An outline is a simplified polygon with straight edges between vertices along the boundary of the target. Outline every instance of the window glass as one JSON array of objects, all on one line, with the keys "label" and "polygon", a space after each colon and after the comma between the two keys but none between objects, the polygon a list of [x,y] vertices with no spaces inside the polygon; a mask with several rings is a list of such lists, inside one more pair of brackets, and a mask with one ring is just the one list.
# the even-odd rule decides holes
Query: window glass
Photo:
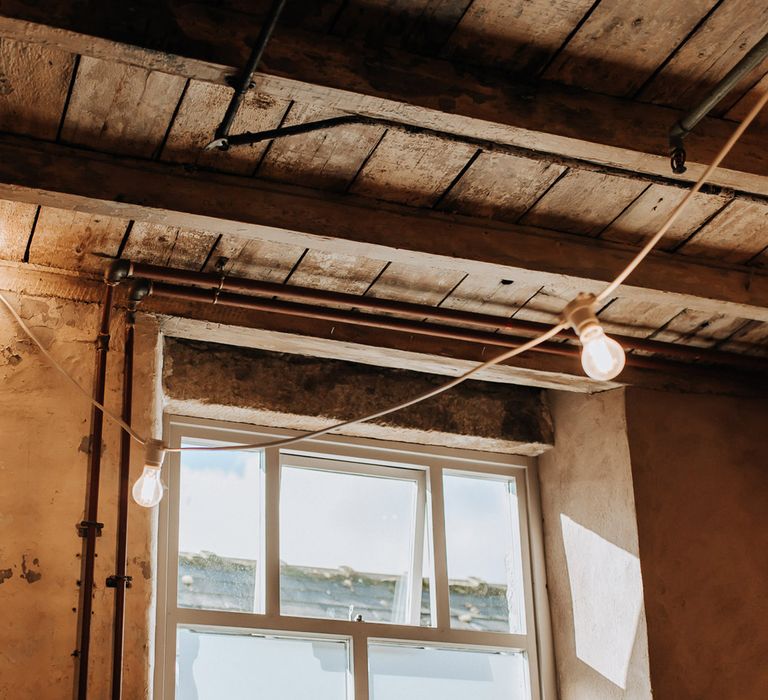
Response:
[{"label": "window glass", "polygon": [[[261,505],[263,486],[261,453],[253,451],[201,452],[181,452],[179,508],[179,541],[178,606],[188,608],[258,612],[262,610],[260,581],[263,575],[260,569],[263,533]],[[191,446],[202,443],[185,440],[182,445]]]},{"label": "window glass", "polygon": [[446,472],[444,476],[444,490],[447,560],[452,628],[462,629],[525,633],[524,595],[518,509],[514,478],[497,478],[469,476],[455,472]]},{"label": "window glass", "polygon": [[[415,479],[403,479],[289,466],[289,461],[281,472],[280,507],[281,612],[288,615],[342,619],[357,619],[360,615],[363,621],[418,624],[421,616],[429,623],[429,591],[423,591],[421,561],[424,546],[420,539],[416,558],[416,536],[418,485]],[[414,567],[417,562],[419,571],[414,580]]]},{"label": "window glass", "polygon": [[369,692],[371,700],[472,700],[525,700],[529,698],[526,661],[522,653],[503,653],[450,649],[413,647],[383,644],[369,644]]},{"label": "window glass", "polygon": [[347,696],[348,652],[346,642],[284,638],[267,638],[249,635],[203,633],[179,627],[177,639],[176,690],[177,700],[271,700],[285,700],[289,698],[310,698],[314,700],[345,700]]}]

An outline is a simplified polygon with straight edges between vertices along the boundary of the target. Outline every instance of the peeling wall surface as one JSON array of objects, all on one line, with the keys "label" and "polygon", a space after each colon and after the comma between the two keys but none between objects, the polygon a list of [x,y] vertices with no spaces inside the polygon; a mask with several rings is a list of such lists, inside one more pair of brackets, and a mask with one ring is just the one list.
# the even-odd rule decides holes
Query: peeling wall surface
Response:
[{"label": "peeling wall surface", "polygon": [[[0,698],[54,700],[71,697],[76,668],[77,614],[82,543],[75,526],[83,517],[91,412],[88,404],[44,359],[4,310],[0,314],[0,577]],[[118,442],[120,434],[113,424],[105,423],[99,520],[105,524],[97,549],[89,698],[109,698],[114,591],[104,587],[105,578],[114,572]],[[9,295],[11,301],[48,349],[79,382],[90,391],[93,380],[96,335],[99,312],[95,305]],[[127,596],[125,698],[146,698],[149,675],[149,606],[152,587],[149,531],[150,513],[132,505],[130,513],[128,573],[135,581]],[[137,328],[136,425],[142,430],[149,428],[156,336],[150,321]],[[120,406],[123,324],[117,319],[113,324],[106,404],[119,413]],[[141,450],[133,449],[132,470],[140,470]]]},{"label": "peeling wall surface", "polygon": [[676,395],[632,389],[627,391],[628,438],[632,459],[650,645],[650,665],[655,696],[663,700],[764,700],[768,691],[768,401],[711,396]]},{"label": "peeling wall surface", "polygon": [[630,459],[626,435],[623,389],[589,395],[550,392],[555,429],[555,448],[541,456],[539,463],[548,586],[559,688],[561,700],[603,700],[622,699],[645,700],[651,697],[646,629],[642,601],[642,589]]}]

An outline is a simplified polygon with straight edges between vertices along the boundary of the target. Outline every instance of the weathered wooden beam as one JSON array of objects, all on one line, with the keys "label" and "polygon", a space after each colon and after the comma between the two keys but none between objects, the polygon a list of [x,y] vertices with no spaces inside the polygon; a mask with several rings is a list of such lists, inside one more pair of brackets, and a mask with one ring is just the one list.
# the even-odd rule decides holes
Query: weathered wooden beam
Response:
[{"label": "weathered wooden beam", "polygon": [[[355,112],[455,134],[491,140],[549,154],[554,159],[572,159],[671,179],[667,141],[668,128],[681,116],[680,111],[541,82],[531,85],[515,83],[486,69],[480,70],[392,50],[366,48],[323,36],[303,34],[294,30],[279,30],[271,40],[255,83],[270,95],[305,102],[318,102],[348,112]],[[3,4],[0,20],[0,37],[43,44],[78,53],[212,82],[225,83],[244,65],[257,29],[254,18],[222,13],[194,4],[159,3],[150,13],[148,4],[132,10],[130,21],[115,21],[125,16],[124,6],[100,2],[98,13],[84,13],[76,0],[52,3],[12,0]],[[747,134],[712,180],[714,184],[750,193],[768,196],[768,159],[765,154],[766,128],[756,128]],[[688,140],[689,168],[685,176],[673,176],[683,182],[697,178],[733,129],[733,122],[712,118],[703,121]],[[142,11],[156,31],[137,34]]]},{"label": "weathered wooden beam", "polygon": [[[350,196],[332,195],[299,188],[270,185],[246,177],[189,172],[180,167],[98,154],[18,137],[0,137],[0,198],[223,234],[292,244],[318,250],[480,274],[529,283],[576,286],[586,292],[598,292],[632,257],[636,249],[613,243],[514,225],[479,221],[465,217],[372,202]],[[656,253],[644,262],[623,289],[622,296],[662,305],[676,306],[768,322],[768,275],[740,266],[729,267],[665,253]]]},{"label": "weathered wooden beam", "polygon": [[[269,351],[341,360],[384,367],[405,369],[448,376],[455,376],[492,357],[495,349],[461,341],[445,340],[357,326],[214,306],[149,298],[143,309],[161,314],[161,330],[167,336],[246,347]],[[626,385],[677,391],[753,396],[765,394],[766,379],[758,375],[746,375],[692,365],[669,366],[669,370],[626,367],[617,380],[605,382],[592,380],[584,374],[578,358],[528,353],[486,369],[477,375],[479,380],[577,392],[598,392]]]},{"label": "weathered wooden beam", "polygon": [[[232,308],[149,297],[142,305],[141,313],[160,317],[160,332],[166,336],[307,356],[340,360],[451,377],[467,371],[490,357],[497,349],[460,341],[451,341],[319,320],[245,311]],[[732,375],[722,370],[683,365],[663,371],[632,367],[626,367],[618,382],[598,382],[584,375],[577,358],[529,353],[481,371],[475,378],[483,381],[579,392],[596,392],[627,385],[668,390],[748,396],[765,395],[765,381],[761,377]],[[32,298],[59,298],[81,303],[100,303],[103,283],[97,277],[30,265],[0,261],[0,290]],[[119,289],[116,303],[123,305],[125,290]]]}]

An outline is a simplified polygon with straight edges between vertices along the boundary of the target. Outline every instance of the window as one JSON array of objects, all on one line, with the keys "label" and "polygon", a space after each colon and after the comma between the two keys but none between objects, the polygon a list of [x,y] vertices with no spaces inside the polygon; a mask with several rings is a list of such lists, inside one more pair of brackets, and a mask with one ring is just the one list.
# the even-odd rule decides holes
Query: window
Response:
[{"label": "window", "polygon": [[[160,512],[156,697],[166,700],[264,699],[309,698],[316,700],[459,700],[546,700],[541,693],[527,516],[526,473],[532,461],[518,457],[328,436],[279,450],[172,453],[164,469],[169,491]],[[291,432],[173,417],[167,420],[166,438],[171,445],[196,446],[265,441]]]}]

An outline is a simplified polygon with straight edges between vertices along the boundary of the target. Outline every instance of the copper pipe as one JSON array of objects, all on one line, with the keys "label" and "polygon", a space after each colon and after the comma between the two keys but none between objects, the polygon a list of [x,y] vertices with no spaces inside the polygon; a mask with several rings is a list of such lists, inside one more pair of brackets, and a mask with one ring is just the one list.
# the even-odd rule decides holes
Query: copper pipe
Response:
[{"label": "copper pipe", "polygon": [[[90,635],[94,584],[94,574],[96,550],[96,538],[101,534],[102,524],[98,522],[98,510],[103,428],[103,412],[94,406],[91,416],[91,429],[85,509],[85,519],[79,524],[78,531],[83,538],[80,589],[80,602],[78,610],[78,646],[74,655],[78,658],[79,664],[76,680],[76,697],[80,700],[86,700],[89,668]],[[107,282],[105,286],[100,327],[96,343],[96,364],[93,397],[96,402],[103,404],[105,392],[106,375],[110,336],[110,326],[114,289],[114,285]]]},{"label": "copper pipe", "polygon": [[[116,556],[115,574],[107,579],[107,586],[115,589],[115,600],[113,630],[112,682],[111,695],[112,700],[122,700],[122,690],[123,658],[126,589],[130,587],[131,581],[127,574],[127,532],[131,436],[123,429],[121,433],[119,475]],[[126,423],[131,424],[132,410],[134,344],[134,313],[130,309],[126,314],[123,377],[122,418]]]},{"label": "copper pipe", "polygon": [[[140,263],[129,263],[129,276],[162,282],[171,282],[208,288],[217,292],[220,300],[223,293],[232,292],[295,301],[307,301],[313,304],[331,304],[383,313],[389,313],[419,320],[419,328],[429,329],[422,321],[427,318],[447,323],[456,323],[489,330],[499,330],[528,337],[537,335],[549,329],[550,325],[517,319],[451,309],[303,287],[219,275],[215,274],[167,268]],[[706,348],[668,343],[612,333],[612,335],[625,349],[651,353],[692,363],[721,364],[748,368],[766,372],[766,362],[760,359]],[[652,366],[640,361],[639,355],[629,354],[634,358],[633,363],[639,366]],[[492,339],[496,334],[489,333],[483,342],[495,344]],[[344,322],[361,322],[359,314],[354,314],[357,321],[348,319]],[[420,332],[414,325],[404,330]],[[308,306],[309,314],[318,307]],[[209,297],[196,299],[210,302]],[[570,354],[562,351],[555,354]],[[576,336],[569,332],[571,338]]]}]

